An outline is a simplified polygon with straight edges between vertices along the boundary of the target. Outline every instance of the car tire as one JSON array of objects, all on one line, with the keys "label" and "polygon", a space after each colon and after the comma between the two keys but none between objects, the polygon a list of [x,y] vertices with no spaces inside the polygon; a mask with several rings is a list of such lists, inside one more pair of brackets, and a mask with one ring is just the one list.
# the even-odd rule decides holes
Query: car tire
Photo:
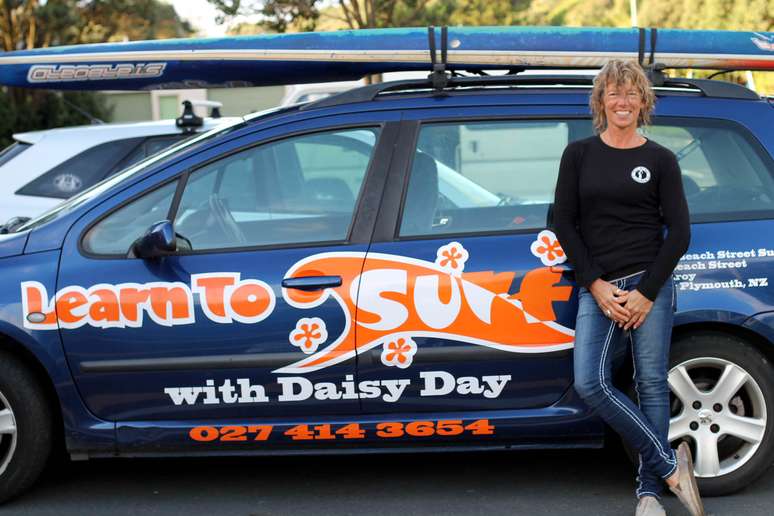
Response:
[{"label": "car tire", "polygon": [[[774,382],[771,363],[756,349],[744,340],[725,334],[706,333],[678,337],[672,344],[670,356],[670,400],[671,408],[670,441],[674,449],[683,440],[687,441],[693,454],[700,491],[704,496],[720,496],[734,493],[743,489],[763,474],[771,464],[774,457]],[[762,438],[756,449],[746,448],[740,439],[730,440],[726,434],[721,452],[726,461],[725,471],[713,476],[702,475],[703,464],[697,464],[697,437],[706,436],[706,425],[701,422],[696,409],[688,408],[685,415],[696,415],[688,420],[688,428],[680,428],[680,416],[687,407],[675,394],[676,376],[681,366],[689,371],[689,378],[705,392],[716,386],[721,367],[732,364],[748,374],[755,384],[742,385],[729,405],[741,410],[746,414],[757,411],[773,417],[766,417]],[[637,453],[622,440],[624,451],[637,468]],[[636,402],[635,387],[631,383],[626,393]],[[702,407],[711,409],[716,414],[714,405],[708,408],[704,397]],[[734,452],[742,452],[736,460]],[[723,430],[721,426],[716,434],[721,435]],[[696,430],[691,429],[691,423],[695,423]],[[753,397],[760,398],[753,404]],[[740,393],[743,386],[746,392]],[[721,408],[725,410],[732,410],[728,407]]]},{"label": "car tire", "polygon": [[18,495],[31,486],[43,470],[51,453],[53,429],[52,417],[44,393],[31,372],[21,361],[9,353],[0,351],[0,504]]},{"label": "car tire", "polygon": [[670,442],[674,448],[684,439],[690,445],[694,458],[695,471],[700,491],[707,496],[716,496],[734,493],[749,485],[768,469],[774,457],[774,381],[771,364],[765,356],[743,339],[723,334],[707,333],[683,336],[675,340],[672,345],[669,374],[671,411]]}]

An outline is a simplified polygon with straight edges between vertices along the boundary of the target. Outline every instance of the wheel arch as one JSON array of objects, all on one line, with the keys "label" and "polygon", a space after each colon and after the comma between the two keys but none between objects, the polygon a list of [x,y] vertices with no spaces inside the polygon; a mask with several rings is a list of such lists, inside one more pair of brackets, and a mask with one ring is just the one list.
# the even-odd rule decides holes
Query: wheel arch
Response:
[{"label": "wheel arch", "polygon": [[692,322],[679,325],[673,328],[672,336],[672,340],[683,339],[694,336],[709,335],[724,335],[741,339],[750,344],[763,354],[769,362],[769,366],[774,363],[774,343],[770,342],[768,338],[748,327],[733,323],[716,321],[708,321],[704,322]]},{"label": "wheel arch", "polygon": [[11,354],[29,369],[38,384],[42,389],[46,398],[46,403],[50,410],[56,432],[54,432],[54,442],[56,449],[60,450],[64,449],[64,421],[60,399],[56,390],[53,382],[45,367],[35,354],[19,342],[6,334],[0,332],[0,349]]}]

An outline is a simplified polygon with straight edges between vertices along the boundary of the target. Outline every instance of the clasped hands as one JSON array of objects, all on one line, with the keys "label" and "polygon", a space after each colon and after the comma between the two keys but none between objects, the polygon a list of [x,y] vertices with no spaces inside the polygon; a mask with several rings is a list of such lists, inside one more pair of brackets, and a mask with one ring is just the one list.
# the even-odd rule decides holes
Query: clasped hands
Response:
[{"label": "clasped hands", "polygon": [[637,290],[627,291],[618,288],[614,285],[601,279],[597,279],[590,285],[589,290],[600,308],[605,315],[616,322],[620,328],[627,330],[631,328],[636,329],[643,324],[647,315],[653,306],[653,302],[648,299]]}]

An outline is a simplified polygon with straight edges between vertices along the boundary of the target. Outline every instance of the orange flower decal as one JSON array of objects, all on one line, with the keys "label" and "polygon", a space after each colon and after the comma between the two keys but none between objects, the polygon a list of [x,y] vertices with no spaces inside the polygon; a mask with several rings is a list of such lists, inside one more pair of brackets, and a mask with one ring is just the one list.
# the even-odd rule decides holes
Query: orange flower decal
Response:
[{"label": "orange flower decal", "polygon": [[553,266],[564,262],[568,259],[554,233],[548,230],[543,230],[538,235],[537,239],[531,245],[531,251],[536,257],[540,258],[542,263],[546,266]]},{"label": "orange flower decal", "polygon": [[289,340],[292,345],[300,348],[304,353],[309,354],[314,353],[320,345],[326,341],[328,337],[326,326],[324,321],[317,317],[313,318],[303,318],[298,321],[295,329],[289,334]]},{"label": "orange flower decal", "polygon": [[452,274],[459,275],[463,272],[465,264],[469,256],[467,251],[459,242],[452,242],[441,247],[437,251],[437,255],[435,263],[446,271]]},{"label": "orange flower decal", "polygon": [[400,337],[396,339],[386,342],[383,349],[381,356],[382,363],[387,366],[395,366],[404,369],[411,365],[413,357],[417,350],[416,344],[410,337]]}]

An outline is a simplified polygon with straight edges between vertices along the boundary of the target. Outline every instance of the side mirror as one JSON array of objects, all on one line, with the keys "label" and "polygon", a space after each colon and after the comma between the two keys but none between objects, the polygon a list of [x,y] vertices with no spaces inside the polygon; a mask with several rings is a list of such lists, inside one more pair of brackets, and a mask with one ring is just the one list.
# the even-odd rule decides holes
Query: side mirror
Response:
[{"label": "side mirror", "polygon": [[129,252],[129,257],[133,257],[145,259],[157,258],[174,253],[177,249],[176,235],[174,231],[173,225],[169,220],[164,220],[152,224],[144,234],[133,243]]}]

